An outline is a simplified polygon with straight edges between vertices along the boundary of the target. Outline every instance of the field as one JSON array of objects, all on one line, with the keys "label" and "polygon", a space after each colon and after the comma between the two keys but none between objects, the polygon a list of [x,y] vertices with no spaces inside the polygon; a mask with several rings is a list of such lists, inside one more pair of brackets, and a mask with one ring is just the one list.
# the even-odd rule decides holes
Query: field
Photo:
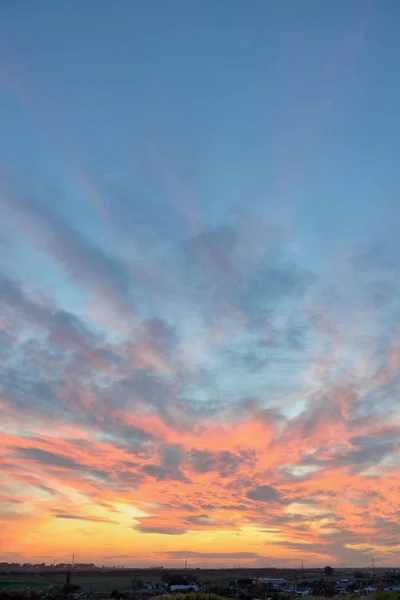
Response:
[{"label": "field", "polygon": [[[122,590],[131,588],[133,580],[140,580],[146,583],[156,583],[161,581],[163,570],[155,569],[128,569],[130,570],[115,571],[111,570],[86,572],[82,571],[72,571],[71,582],[80,586],[82,591],[103,592],[109,592],[115,589]],[[307,570],[303,572],[287,569],[201,569],[189,570],[174,570],[175,573],[180,573],[190,577],[191,575],[196,576],[201,583],[211,582],[216,584],[241,578],[271,577],[278,578],[283,577],[291,581],[295,576],[298,580],[315,580],[321,575],[321,571],[317,569]],[[25,589],[42,590],[57,586],[62,586],[66,580],[66,573],[60,572],[56,573],[48,572],[41,573],[31,572],[17,573],[10,574],[0,573],[0,590]],[[336,570],[331,580],[335,580],[345,577],[352,577],[353,569],[346,570]]]},{"label": "field", "polygon": [[[20,575],[19,574],[7,575],[0,574],[0,590],[27,589],[38,590],[44,590],[53,587],[62,587],[66,581],[66,573],[54,574],[50,573],[46,574],[25,573]],[[83,591],[91,591],[95,592],[127,589],[131,587],[133,575],[129,573],[122,575],[114,575],[111,573],[104,574],[98,573],[78,573],[73,573],[72,582],[80,586]]]}]

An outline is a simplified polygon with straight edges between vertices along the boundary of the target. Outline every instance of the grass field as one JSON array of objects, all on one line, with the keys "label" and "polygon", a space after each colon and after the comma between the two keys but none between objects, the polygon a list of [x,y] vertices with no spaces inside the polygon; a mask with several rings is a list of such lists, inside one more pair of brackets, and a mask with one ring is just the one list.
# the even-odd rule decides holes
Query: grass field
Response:
[{"label": "grass field", "polygon": [[[122,590],[131,588],[133,579],[151,583],[161,582],[162,573],[168,570],[148,569],[133,569],[115,572],[111,571],[88,572],[80,571],[72,572],[72,582],[80,586],[82,591],[107,592],[115,589]],[[315,569],[302,572],[293,570],[249,569],[211,569],[189,570],[182,571],[173,570],[184,574],[190,578],[190,574],[196,576],[201,583],[211,582],[219,583],[240,578],[272,577],[277,578],[283,577],[292,580],[295,575],[299,579],[309,580],[318,578],[321,574],[320,570]],[[43,590],[48,588],[63,585],[66,580],[66,573],[26,573],[0,574],[0,590],[24,589]],[[331,580],[335,580],[345,577],[351,577],[354,570],[336,570]]]},{"label": "grass field", "polygon": [[[7,576],[0,574],[0,590],[24,589],[43,590],[51,587],[60,587],[64,585],[66,581],[66,574],[61,574],[57,575],[53,574],[38,575],[30,573],[26,574]],[[113,576],[112,574],[103,575],[94,573],[93,574],[73,573],[72,582],[80,586],[83,591],[111,591],[115,589],[123,589],[130,588],[132,583],[132,575],[130,574]]]}]

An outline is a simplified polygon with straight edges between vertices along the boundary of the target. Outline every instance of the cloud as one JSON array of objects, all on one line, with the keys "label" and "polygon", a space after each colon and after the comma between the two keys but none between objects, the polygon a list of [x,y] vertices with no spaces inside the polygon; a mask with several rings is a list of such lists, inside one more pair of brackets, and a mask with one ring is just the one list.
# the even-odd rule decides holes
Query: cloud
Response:
[{"label": "cloud", "polygon": [[62,512],[53,512],[53,516],[58,519],[73,520],[85,521],[99,523],[113,524],[117,525],[120,523],[117,521],[105,518],[95,516],[85,515],[70,514]]},{"label": "cloud", "polygon": [[183,246],[191,262],[197,264],[203,276],[214,285],[218,286],[221,280],[229,280],[236,279],[236,269],[233,262],[233,253],[236,243],[235,234],[234,230],[228,227],[221,227],[203,232],[187,240]]},{"label": "cloud", "polygon": [[160,448],[161,451],[160,464],[148,464],[143,467],[142,471],[160,481],[169,480],[187,482],[189,481],[180,468],[183,461],[183,456],[181,448],[178,446],[169,446],[167,445]]},{"label": "cloud", "polygon": [[246,493],[247,498],[260,502],[271,502],[280,501],[280,494],[276,489],[271,486],[265,485],[257,487],[252,490]]},{"label": "cloud", "polygon": [[155,525],[147,525],[144,523],[142,523],[134,528],[141,533],[152,534],[168,535],[170,536],[181,535],[185,534],[187,530],[179,528],[171,527],[167,525],[164,526],[160,525],[159,526]]},{"label": "cloud", "polygon": [[153,477],[158,481],[172,480],[181,481],[187,481],[186,477],[182,474],[180,470],[158,465],[145,465],[142,470],[145,473]]},{"label": "cloud", "polygon": [[260,258],[258,255],[255,264],[246,257],[248,239],[241,239],[239,226],[224,226],[203,231],[185,242],[184,247],[191,268],[194,268],[198,278],[196,281],[201,297],[208,292],[213,295],[213,299],[218,305],[222,302],[223,310],[235,315],[241,314],[247,320],[247,324],[259,327],[261,322],[268,318],[283,300],[292,297],[301,297],[316,280],[316,275],[298,265],[295,260],[276,248]]},{"label": "cloud", "polygon": [[[13,353],[41,363],[42,369],[47,362],[52,362],[53,372],[55,368],[59,369],[72,364],[77,368],[78,362],[81,367],[106,369],[111,364],[115,364],[121,359],[105,343],[103,339],[97,335],[78,317],[64,310],[55,308],[50,304],[40,303],[27,295],[18,283],[0,272],[0,300],[4,308],[5,314],[9,315],[16,333],[31,329],[41,328],[48,337],[45,341],[36,340],[32,337],[23,343],[13,344]],[[39,376],[36,369],[35,377]]]},{"label": "cloud", "polygon": [[113,560],[120,559],[118,560],[125,559],[132,559],[132,555],[126,554],[122,554],[118,555],[106,555],[102,556],[103,559],[108,560]]},{"label": "cloud", "polygon": [[250,465],[255,459],[254,453],[248,452],[235,453],[227,451],[217,452],[213,452],[205,450],[199,450],[193,449],[190,454],[190,465],[194,471],[198,473],[217,472],[220,477],[228,477],[237,472],[239,467],[245,464]]},{"label": "cloud", "polygon": [[262,555],[254,552],[203,552],[189,551],[183,550],[179,551],[157,552],[157,554],[161,554],[168,557],[173,558],[191,558],[214,559],[255,559],[262,558]]},{"label": "cloud", "polygon": [[[266,226],[239,222],[234,216],[219,226],[200,225],[188,231],[173,211],[153,220],[154,205],[137,210],[124,199],[113,204],[119,214],[111,215],[105,231],[78,211],[68,218],[48,202],[21,198],[7,202],[4,219],[27,232],[22,245],[15,254],[6,240],[13,259],[2,261],[0,280],[0,488],[2,539],[23,553],[36,546],[38,522],[43,533],[55,529],[82,538],[82,554],[99,559],[90,543],[110,544],[108,524],[113,524],[114,546],[123,552],[133,542],[134,554],[106,555],[109,561],[134,561],[150,539],[167,559],[247,560],[264,565],[264,552],[289,565],[306,549],[316,563],[344,559],[356,562],[374,546],[377,559],[398,551],[399,465],[398,393],[400,389],[396,279],[397,258],[386,249],[347,263],[341,277],[332,277],[333,269],[314,274],[298,245],[280,234],[256,237]],[[180,235],[162,239],[164,225]],[[126,234],[130,224],[138,234],[133,243]],[[38,547],[45,552],[48,536],[42,533]],[[239,534],[243,545],[238,552],[231,552]],[[54,540],[56,554],[68,536]],[[29,258],[39,271],[23,262]],[[125,226],[123,236],[112,237]]]},{"label": "cloud", "polygon": [[29,199],[14,195],[14,197],[8,196],[7,201],[3,198],[3,203],[27,217],[38,229],[37,238],[65,271],[66,275],[71,277],[79,283],[89,287],[92,291],[114,302],[119,310],[132,311],[131,279],[129,270],[123,261],[116,257],[109,254],[95,244],[75,227],[52,205],[37,200],[31,196]]},{"label": "cloud", "polygon": [[18,457],[36,461],[46,465],[69,470],[80,470],[84,467],[70,458],[37,448],[30,448],[14,447],[12,449]]}]

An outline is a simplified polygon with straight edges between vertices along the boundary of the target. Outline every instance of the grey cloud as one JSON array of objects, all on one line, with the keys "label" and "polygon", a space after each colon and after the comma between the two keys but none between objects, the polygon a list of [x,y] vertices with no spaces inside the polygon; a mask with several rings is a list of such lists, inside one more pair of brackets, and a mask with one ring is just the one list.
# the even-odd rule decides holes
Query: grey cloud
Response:
[{"label": "grey cloud", "polygon": [[393,453],[398,445],[390,441],[385,444],[383,442],[379,447],[375,446],[370,448],[365,447],[361,447],[350,451],[346,454],[336,457],[334,462],[337,464],[346,464],[350,465],[352,472],[359,472],[369,467],[379,465],[382,460]]},{"label": "grey cloud", "polygon": [[157,554],[164,555],[173,558],[183,558],[187,557],[213,559],[228,559],[232,558],[237,559],[257,559],[263,556],[259,554],[254,552],[206,552],[186,551],[181,551],[156,552]]},{"label": "grey cloud", "polygon": [[211,229],[191,238],[184,243],[184,248],[192,262],[198,265],[207,279],[210,275],[216,285],[221,277],[224,279],[235,277],[235,268],[233,264],[233,251],[236,242],[236,238],[234,230],[228,227],[219,227],[221,228]]},{"label": "grey cloud", "polygon": [[364,292],[367,307],[376,310],[380,310],[386,308],[398,295],[398,286],[392,282],[384,281],[376,281],[367,285]]},{"label": "grey cloud", "polygon": [[[70,458],[59,454],[37,448],[27,448],[16,446],[9,448],[15,454],[13,455],[26,460],[33,460],[47,466],[70,470],[79,471],[88,476],[92,476],[100,479],[104,482],[111,482],[110,474],[103,470],[93,469],[77,462]],[[57,494],[56,490],[47,487],[39,483],[33,482],[35,486],[52,495]]]},{"label": "grey cloud", "polygon": [[220,511],[221,510],[240,511],[246,511],[248,507],[242,504],[236,504],[232,505],[226,504],[228,505],[222,505],[218,507]]},{"label": "grey cloud", "polygon": [[11,508],[0,508],[0,521],[16,521],[25,519],[26,517],[23,513],[19,513],[18,511]]},{"label": "grey cloud", "polygon": [[[3,331],[0,331],[0,359],[2,360],[6,360],[9,356],[10,352],[11,352],[15,342],[14,338],[9,334]],[[0,285],[1,287],[1,282]]]},{"label": "grey cloud", "polygon": [[300,523],[302,523],[310,521],[310,517],[307,515],[297,513],[293,513],[289,514],[284,513],[273,516],[268,514],[263,520],[267,528],[270,527],[277,527],[294,523],[296,526]]},{"label": "grey cloud", "polygon": [[265,369],[270,361],[269,352],[264,348],[257,347],[255,350],[242,351],[240,352],[229,350],[226,353],[228,360],[232,361],[233,367],[243,367],[247,370],[255,372],[259,372],[263,369]]},{"label": "grey cloud", "polygon": [[276,264],[272,263],[263,265],[256,271],[251,281],[250,288],[247,293],[249,297],[252,296],[258,299],[265,299],[268,301],[275,301],[296,292],[303,292],[307,288],[309,284],[314,282],[314,276],[308,272],[303,270],[294,263],[278,260]]},{"label": "grey cloud", "polygon": [[[104,351],[98,339],[91,335],[71,327],[71,318],[63,319],[62,333],[57,326],[57,348],[54,335],[50,336],[51,344],[38,340],[30,340],[14,349],[12,361],[3,360],[0,365],[0,387],[4,400],[14,409],[33,415],[46,414],[49,418],[60,417],[69,421],[79,419],[80,424],[97,426],[114,436],[116,445],[137,447],[141,442],[155,438],[152,434],[132,425],[127,425],[119,417],[110,418],[110,408],[132,406],[134,402],[141,404],[154,404],[168,418],[168,398],[173,396],[174,382],[165,383],[163,379],[149,372],[129,370],[129,375],[123,376],[128,366],[110,351]],[[30,322],[34,326],[39,322],[54,332],[56,326],[52,314],[36,310],[36,306],[29,305],[30,312],[26,311]],[[97,384],[98,377],[103,377],[103,367],[116,368],[119,376],[109,382],[107,386]],[[82,396],[88,392],[93,398],[94,402],[90,410]]]},{"label": "grey cloud", "polygon": [[236,418],[245,418],[254,417],[261,422],[268,424],[276,424],[286,422],[286,419],[278,406],[271,406],[266,408],[263,403],[259,398],[251,397],[246,397],[233,404],[229,404],[232,414]]},{"label": "grey cloud", "polygon": [[3,399],[10,405],[18,410],[25,410],[28,414],[43,413],[45,411],[48,416],[57,414],[57,406],[54,402],[55,394],[52,381],[46,381],[40,378],[40,374],[35,374],[25,373],[17,368],[8,368],[4,364],[0,366],[0,388],[2,391]]},{"label": "grey cloud", "polygon": [[[44,413],[49,420],[62,420],[85,427],[95,427],[106,433],[116,446],[136,453],[143,442],[156,439],[154,435],[139,428],[125,423],[122,418],[112,415],[112,409],[117,406],[124,407],[127,402],[132,403],[135,399],[135,390],[128,395],[128,390],[123,390],[120,386],[120,382],[111,382],[108,388],[98,388],[95,383],[95,376],[90,367],[82,361],[82,380],[76,373],[73,385],[71,383],[71,375],[63,371],[68,368],[68,359],[53,362],[42,355],[39,347],[33,357],[25,354],[17,355],[18,360],[9,365],[0,363],[0,387],[3,401],[20,414],[41,417]],[[93,405],[89,409],[82,396],[86,392],[93,396]],[[141,397],[143,403],[152,398]],[[150,382],[147,390],[153,389]],[[160,386],[160,399],[162,387]],[[138,377],[140,386],[140,374]]]},{"label": "grey cloud", "polygon": [[333,450],[328,457],[323,447],[311,454],[303,457],[302,463],[324,467],[349,466],[353,473],[360,472],[370,467],[378,465],[387,457],[395,454],[400,446],[400,433],[384,431],[381,436],[373,437],[358,436],[348,439],[353,448],[339,449]]},{"label": "grey cloud", "polygon": [[70,520],[74,520],[103,523],[114,524],[118,525],[120,522],[109,519],[95,516],[85,515],[73,514],[61,512],[53,511],[52,513],[55,518],[60,519]]},{"label": "grey cloud", "polygon": [[[63,409],[57,398],[64,385],[64,377],[67,370],[79,381],[80,376],[87,382],[88,375],[101,375],[104,368],[118,368],[121,376],[112,381],[108,387],[93,390],[96,400],[96,410],[89,413],[82,404],[77,386],[69,387],[63,398],[87,419],[96,422],[100,420],[103,410],[109,411],[109,406],[115,404],[117,398],[121,399],[121,408],[127,402],[152,403],[162,412],[165,418],[169,418],[168,399],[173,397],[174,381],[166,382],[154,372],[131,369],[126,357],[129,347],[116,345],[111,347],[95,334],[77,317],[70,313],[40,304],[27,296],[18,284],[0,273],[0,303],[9,308],[14,320],[19,316],[23,321],[14,325],[30,325],[43,327],[49,333],[46,342],[33,338],[13,349],[13,355],[20,358],[18,363],[14,360],[9,366],[3,360],[1,381],[2,387],[13,396],[12,400],[16,405],[28,403],[31,409],[35,408],[32,398],[36,397],[39,405],[48,404],[47,414]],[[148,344],[166,359],[173,346],[176,334],[160,319],[147,319],[142,325],[141,330],[144,340],[139,335],[138,342]],[[118,423],[118,436],[124,429],[127,439],[132,439],[135,428]],[[102,420],[102,427],[112,428],[113,422]],[[150,439],[151,434],[144,435],[136,427],[136,433],[142,438]],[[12,354],[7,350],[6,358]]]},{"label": "grey cloud", "polygon": [[[258,326],[267,319],[271,319],[273,313],[279,302],[289,297],[300,297],[314,283],[315,279],[314,275],[307,271],[302,270],[299,266],[294,263],[279,259],[275,261],[271,259],[256,269],[252,275],[250,280],[244,289],[239,290],[234,300],[236,307],[246,313],[254,326]],[[292,345],[300,335],[298,329],[291,326],[292,331],[286,341],[282,339],[280,343],[289,341]]]},{"label": "grey cloud", "polygon": [[276,489],[272,487],[267,485],[263,485],[258,487],[251,490],[246,494],[247,498],[260,502],[271,502],[280,501],[281,498],[280,495]]},{"label": "grey cloud", "polygon": [[156,350],[163,351],[170,350],[173,343],[176,342],[176,336],[174,332],[171,327],[167,325],[165,321],[159,318],[154,318],[150,319],[147,319],[144,323],[147,333],[151,339]]},{"label": "grey cloud", "polygon": [[142,471],[148,475],[155,477],[158,481],[169,480],[173,480],[187,482],[188,480],[185,474],[180,469],[183,459],[182,451],[179,446],[166,446],[161,447],[161,459],[159,464],[150,464],[143,467]]},{"label": "grey cloud", "polygon": [[236,454],[229,451],[214,452],[194,449],[190,452],[189,459],[189,464],[197,473],[204,473],[212,471],[217,471],[220,477],[228,477],[236,473],[239,466],[245,463],[249,465],[253,463],[255,459],[255,455],[253,451],[243,451]]},{"label": "grey cloud", "polygon": [[93,469],[88,469],[88,475],[95,478],[95,479],[99,479],[103,482],[111,482],[112,478],[110,474],[106,471],[101,469],[97,469],[91,468]]},{"label": "grey cloud", "polygon": [[[199,509],[195,506],[187,503],[182,503],[179,499],[173,499],[173,501],[166,503],[157,503],[157,504],[160,509],[164,509],[167,510],[171,509],[189,512],[194,512]],[[203,507],[202,507],[205,511],[207,509]]]},{"label": "grey cloud", "polygon": [[122,409],[127,405],[131,406],[135,404],[139,405],[144,403],[152,405],[162,414],[165,419],[169,419],[169,399],[173,397],[173,383],[166,380],[150,371],[135,370],[131,369],[127,375],[114,382],[107,390],[101,391],[105,406],[109,406],[109,403],[118,401]]},{"label": "grey cloud", "polygon": [[[387,532],[393,533],[397,536],[400,536],[400,520],[395,520],[396,516],[400,516],[398,512],[397,515],[395,514],[393,519],[386,518],[377,516],[378,517],[373,518],[372,522],[372,526],[378,529],[383,529]],[[399,537],[397,537],[397,544],[399,544]],[[387,540],[384,541],[387,543]]]},{"label": "grey cloud", "polygon": [[[294,261],[283,256],[277,251],[259,257],[257,264],[250,266],[243,258],[243,250],[240,246],[238,231],[233,227],[220,227],[203,232],[187,240],[183,247],[190,262],[190,277],[196,281],[198,292],[206,295],[220,294],[226,302],[247,315],[249,327],[257,326],[273,313],[279,302],[288,297],[301,296],[316,279],[315,275],[299,267]],[[291,331],[284,343],[290,344],[294,347],[301,343],[305,330],[292,324]]]},{"label": "grey cloud", "polygon": [[82,470],[84,467],[72,459],[67,457],[44,450],[36,448],[26,448],[15,446],[12,449],[18,457],[33,460],[41,463],[47,465],[59,468],[71,470]]},{"label": "grey cloud", "polygon": [[15,195],[13,200],[8,201],[12,206],[37,223],[44,234],[44,240],[50,236],[45,242],[48,249],[59,263],[67,270],[68,274],[84,285],[91,287],[94,291],[104,293],[109,298],[113,298],[120,309],[131,311],[132,307],[131,298],[131,275],[124,262],[114,256],[109,255],[98,247],[71,225],[65,217],[52,206],[38,201],[31,197],[27,200]]},{"label": "grey cloud", "polygon": [[[168,361],[178,340],[175,330],[166,323],[163,319],[157,318],[151,318],[143,321],[138,329],[135,339],[124,347],[124,351],[131,354],[137,352],[139,356],[143,351],[143,346],[150,347],[152,352],[157,356],[161,357]],[[150,363],[148,366],[153,367]]]},{"label": "grey cloud", "polygon": [[163,450],[163,466],[174,469],[179,468],[182,462],[183,458],[183,454],[181,448],[177,446],[165,446]]},{"label": "grey cloud", "polygon": [[333,388],[325,390],[323,389],[309,398],[309,404],[301,414],[294,420],[290,423],[290,429],[296,430],[305,438],[310,437],[316,431],[317,427],[322,427],[331,422],[343,419],[343,410],[344,400],[349,406],[357,401],[357,391],[351,386],[342,388]]},{"label": "grey cloud", "polygon": [[186,522],[190,524],[199,525],[206,525],[210,524],[210,520],[207,514],[202,514],[198,515],[194,515],[186,517]]},{"label": "grey cloud", "polygon": [[[48,332],[51,344],[65,349],[79,351],[80,361],[90,362],[98,359],[104,364],[108,361],[117,361],[117,357],[109,350],[101,346],[102,342],[78,317],[64,310],[40,304],[27,296],[19,284],[0,272],[0,305],[4,306],[4,310],[11,310],[14,320],[16,311],[16,317],[20,316],[29,321],[29,325],[40,326]],[[23,351],[35,351],[31,341],[31,346],[22,346]],[[68,359],[65,355],[61,358],[65,363]],[[47,347],[48,356],[51,351]]]},{"label": "grey cloud", "polygon": [[187,480],[183,473],[178,469],[174,469],[170,468],[160,465],[145,465],[142,470],[144,473],[153,477],[158,481],[174,480],[177,481],[187,481]]},{"label": "grey cloud", "polygon": [[102,558],[106,560],[121,559],[127,559],[132,558],[132,555],[120,554],[118,555],[104,555]]},{"label": "grey cloud", "polygon": [[363,249],[349,257],[349,262],[353,267],[355,273],[376,271],[382,274],[382,272],[388,272],[391,274],[398,271],[398,260],[393,259],[393,254],[387,245],[381,241],[371,243],[368,247]]},{"label": "grey cloud", "polygon": [[115,473],[114,482],[113,486],[116,491],[119,490],[125,491],[135,489],[139,486],[143,478],[139,473],[134,473],[131,471],[122,470],[118,468],[117,472]]},{"label": "grey cloud", "polygon": [[49,487],[38,482],[37,482],[33,484],[39,489],[43,491],[52,496],[56,496],[60,494],[59,493],[56,489],[52,488]]},{"label": "grey cloud", "polygon": [[188,530],[171,527],[165,526],[155,526],[149,525],[141,524],[133,528],[143,533],[153,534],[174,535],[181,535],[185,534]]}]

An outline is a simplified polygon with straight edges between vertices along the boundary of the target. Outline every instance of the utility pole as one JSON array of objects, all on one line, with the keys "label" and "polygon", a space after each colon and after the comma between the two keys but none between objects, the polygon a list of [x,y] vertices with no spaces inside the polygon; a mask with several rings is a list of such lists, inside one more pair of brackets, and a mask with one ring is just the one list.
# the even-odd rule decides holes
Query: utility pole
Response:
[{"label": "utility pole", "polygon": [[293,600],[296,596],[297,578],[295,574],[292,580],[291,594],[290,596]]},{"label": "utility pole", "polygon": [[257,577],[256,582],[256,596],[259,600],[261,598],[260,587],[259,577]]}]

